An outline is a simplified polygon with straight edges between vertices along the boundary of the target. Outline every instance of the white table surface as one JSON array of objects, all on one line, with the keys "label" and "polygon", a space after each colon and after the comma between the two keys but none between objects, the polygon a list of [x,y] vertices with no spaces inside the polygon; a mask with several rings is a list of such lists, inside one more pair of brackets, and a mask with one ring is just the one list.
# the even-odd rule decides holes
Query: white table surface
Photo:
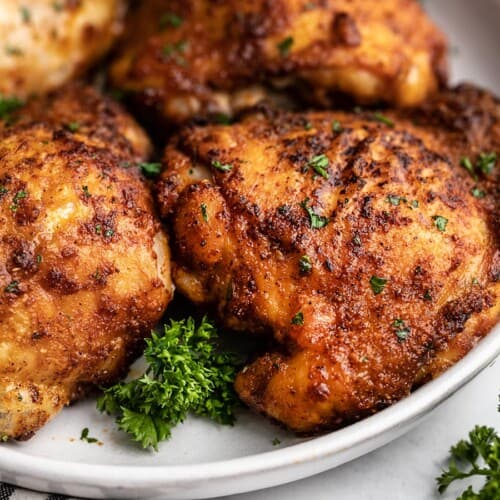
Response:
[{"label": "white table surface", "polygon": [[278,487],[251,493],[231,496],[224,498],[235,500],[272,500],[277,499],[300,500],[432,500],[440,498],[444,500],[455,499],[468,483],[459,484],[455,487],[450,487],[449,494],[441,495],[437,493],[435,479],[447,458],[449,447],[459,440],[466,437],[468,433],[476,424],[493,426],[500,431],[500,414],[497,410],[500,391],[500,357],[498,359],[436,410],[418,427],[406,435],[380,449],[335,469],[304,480]]}]

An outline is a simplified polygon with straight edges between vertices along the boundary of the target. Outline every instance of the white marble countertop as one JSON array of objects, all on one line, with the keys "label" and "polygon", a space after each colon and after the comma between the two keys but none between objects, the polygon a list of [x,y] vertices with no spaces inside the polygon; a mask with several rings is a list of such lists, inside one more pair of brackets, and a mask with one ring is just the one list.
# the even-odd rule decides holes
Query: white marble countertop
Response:
[{"label": "white marble countertop", "polygon": [[304,480],[278,487],[251,493],[231,496],[224,498],[235,500],[272,500],[276,499],[301,500],[432,500],[440,498],[444,500],[455,499],[469,483],[459,484],[444,495],[437,493],[435,480],[448,455],[449,447],[459,440],[466,437],[469,431],[477,424],[492,426],[500,431],[500,414],[497,410],[500,391],[500,357],[472,381],[439,407],[418,427],[406,435],[380,449],[335,469]]}]

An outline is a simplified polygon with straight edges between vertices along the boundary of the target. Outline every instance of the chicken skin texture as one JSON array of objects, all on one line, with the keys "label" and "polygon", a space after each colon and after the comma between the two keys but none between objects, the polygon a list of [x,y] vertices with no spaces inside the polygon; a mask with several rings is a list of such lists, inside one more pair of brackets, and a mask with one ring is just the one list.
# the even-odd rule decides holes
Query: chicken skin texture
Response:
[{"label": "chicken skin texture", "polygon": [[324,106],[331,104],[331,96],[339,92],[352,96],[359,102],[385,101],[403,106],[418,104],[437,89],[446,79],[446,39],[426,15],[416,0],[314,0],[255,0],[251,1],[225,0],[215,2],[207,0],[152,0],[141,3],[137,11],[132,11],[118,55],[111,69],[111,79],[115,86],[132,95],[137,105],[170,122],[181,122],[189,118],[224,114],[231,115],[266,98],[270,88],[278,89],[293,88],[309,99]]},{"label": "chicken skin texture", "polygon": [[0,94],[25,98],[32,94],[42,94],[58,87],[79,75],[106,52],[122,30],[125,11],[125,4],[123,0],[56,0],[2,0],[0,7],[0,31],[1,35],[0,56]]},{"label": "chicken skin texture", "polygon": [[[156,188],[164,217],[171,222],[174,283],[193,302],[214,307],[222,323],[230,329],[261,333],[272,339],[271,348],[240,372],[234,385],[243,402],[299,433],[313,433],[333,429],[367,416],[406,396],[414,387],[437,375],[467,353],[498,322],[500,311],[498,232],[494,219],[496,196],[492,181],[479,174],[477,184],[459,164],[459,157],[469,153],[474,164],[479,153],[500,151],[498,101],[482,92],[463,88],[446,92],[434,101],[435,111],[393,112],[389,114],[330,112],[288,113],[267,112],[249,116],[234,126],[187,127],[171,142],[164,155],[165,170]],[[471,150],[464,135],[476,135],[478,141]],[[459,135],[466,149],[459,150]]]},{"label": "chicken skin texture", "polygon": [[131,165],[148,154],[149,143],[137,124],[114,103],[103,98],[90,88],[72,86],[26,106],[0,126],[0,435],[4,438],[27,439],[64,406],[84,395],[91,386],[112,383],[125,373],[129,364],[141,349],[143,339],[160,318],[173,293],[167,241],[154,210],[152,197],[136,169],[121,167],[126,161]]}]

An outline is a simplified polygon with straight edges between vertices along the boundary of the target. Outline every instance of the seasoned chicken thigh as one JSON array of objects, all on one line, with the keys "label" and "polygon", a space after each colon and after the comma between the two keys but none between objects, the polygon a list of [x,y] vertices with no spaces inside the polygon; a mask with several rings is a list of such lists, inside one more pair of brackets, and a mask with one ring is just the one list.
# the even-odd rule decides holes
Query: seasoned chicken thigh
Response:
[{"label": "seasoned chicken thigh", "polygon": [[172,294],[167,240],[156,217],[150,193],[134,167],[137,161],[145,159],[149,151],[149,144],[141,129],[115,104],[101,97],[88,87],[72,86],[11,114],[0,126],[0,437],[5,438],[27,439],[64,406],[82,396],[90,385],[111,383],[123,375],[141,347],[143,339],[160,318]]},{"label": "seasoned chicken thigh", "polygon": [[65,83],[76,75],[80,74],[105,53],[122,30],[122,23],[126,3],[122,0],[1,0],[0,5],[0,94],[13,95],[24,98],[32,94],[44,93]]},{"label": "seasoned chicken thigh", "polygon": [[[236,381],[236,390],[246,404],[302,434],[339,427],[370,414],[404,397],[417,385],[440,373],[470,350],[497,322],[500,314],[499,255],[498,196],[492,170],[500,147],[500,108],[494,97],[477,90],[464,88],[442,94],[423,110],[410,112],[374,113],[315,112],[252,115],[234,126],[187,127],[165,150],[165,170],[157,187],[164,217],[171,222],[174,283],[193,302],[214,306],[222,323],[231,329],[262,333],[273,339],[274,347],[243,369]],[[460,157],[470,155],[471,175],[460,164]]]},{"label": "seasoned chicken thigh", "polygon": [[133,95],[136,102],[172,122],[179,122],[189,118],[223,113],[230,115],[265,98],[270,88],[302,90],[302,95],[320,104],[329,104],[332,93],[339,92],[348,94],[361,102],[385,101],[404,106],[418,104],[437,89],[446,77],[446,40],[415,0],[255,0],[251,1],[225,0],[215,2],[207,0],[153,0],[140,3],[137,10],[131,13],[124,41],[111,71],[112,82],[120,89]]}]

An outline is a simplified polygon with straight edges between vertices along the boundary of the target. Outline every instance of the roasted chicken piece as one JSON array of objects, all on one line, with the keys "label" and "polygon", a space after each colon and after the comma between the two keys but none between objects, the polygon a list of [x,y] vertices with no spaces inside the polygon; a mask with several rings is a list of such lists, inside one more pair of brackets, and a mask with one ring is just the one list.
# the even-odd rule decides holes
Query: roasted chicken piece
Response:
[{"label": "roasted chicken piece", "polygon": [[112,82],[120,89],[134,96],[134,101],[170,122],[180,122],[191,117],[232,113],[253,104],[268,96],[268,87],[302,89],[302,95],[322,104],[329,104],[332,93],[339,92],[349,94],[361,102],[386,101],[404,106],[417,104],[435,91],[446,78],[446,39],[424,12],[418,2],[413,0],[255,0],[251,1],[225,0],[215,2],[208,0],[153,0],[141,3],[136,11],[132,11],[122,46],[111,70]]},{"label": "roasted chicken piece", "polygon": [[72,86],[28,105],[0,124],[0,437],[27,439],[65,405],[81,397],[91,385],[112,383],[125,373],[130,361],[138,354],[144,337],[160,318],[173,293],[167,239],[155,214],[152,198],[134,164],[148,155],[149,143],[142,131],[117,105],[101,97],[91,88]]},{"label": "roasted chicken piece", "polygon": [[[406,396],[415,386],[435,376],[466,354],[500,319],[499,234],[496,183],[490,178],[500,147],[500,107],[495,98],[479,90],[462,88],[444,93],[420,111],[387,113],[359,112],[264,113],[251,115],[235,126],[186,127],[167,147],[164,157],[165,169],[157,188],[163,215],[171,224],[174,281],[180,291],[197,304],[212,305],[225,327],[271,336],[274,346],[241,371],[236,381],[236,390],[247,405],[302,434],[335,428],[364,417]],[[460,164],[461,157],[469,156],[472,176]]]},{"label": "roasted chicken piece", "polygon": [[125,5],[124,0],[56,0],[2,0],[0,7],[0,94],[13,95],[24,98],[32,94],[44,93],[61,85],[82,72],[105,53],[122,30]]}]

